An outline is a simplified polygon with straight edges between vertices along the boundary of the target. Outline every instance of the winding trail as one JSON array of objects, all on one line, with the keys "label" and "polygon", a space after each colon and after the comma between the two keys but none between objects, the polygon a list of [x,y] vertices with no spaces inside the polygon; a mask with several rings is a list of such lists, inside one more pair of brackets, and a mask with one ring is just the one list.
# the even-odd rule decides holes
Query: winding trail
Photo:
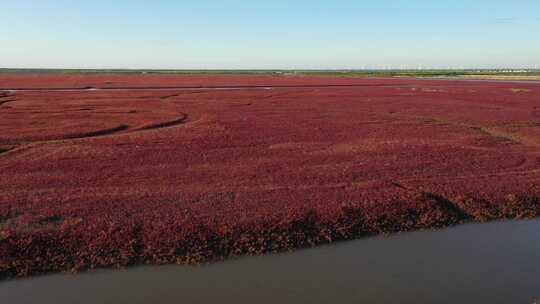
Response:
[{"label": "winding trail", "polygon": [[[0,147],[0,157],[3,158],[16,152],[29,149],[36,144],[41,144],[90,138],[112,136],[123,134],[128,134],[151,130],[173,127],[188,122],[189,118],[188,113],[178,112],[176,118],[171,120],[158,121],[137,126],[133,126],[126,123],[120,123],[113,127],[59,135],[52,135],[47,138],[43,139],[30,140],[12,141],[5,145]],[[4,93],[0,95],[0,105],[16,101],[18,100],[16,99],[1,100],[3,99],[13,97],[13,95]],[[62,114],[67,111],[46,112],[48,111],[33,111],[36,113]],[[111,112],[101,113],[98,111],[93,111],[92,114],[122,114],[125,112]],[[176,96],[176,95],[160,97],[161,100]],[[94,90],[91,88],[84,88],[85,91]],[[28,111],[24,111],[21,113],[29,113]]]}]

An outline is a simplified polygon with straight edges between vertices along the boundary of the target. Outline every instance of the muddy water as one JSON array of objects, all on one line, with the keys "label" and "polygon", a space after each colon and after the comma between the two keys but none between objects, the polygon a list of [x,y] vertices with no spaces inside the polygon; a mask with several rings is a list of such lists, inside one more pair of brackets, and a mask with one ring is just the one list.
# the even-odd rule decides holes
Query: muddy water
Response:
[{"label": "muddy water", "polygon": [[443,230],[407,233],[386,237],[371,238],[285,254],[246,258],[199,267],[176,266],[146,267],[117,271],[100,271],[78,275],[55,275],[0,283],[0,303],[52,303],[234,303],[416,303],[522,303],[527,304],[540,303],[540,220],[527,221],[513,221],[461,226]]}]

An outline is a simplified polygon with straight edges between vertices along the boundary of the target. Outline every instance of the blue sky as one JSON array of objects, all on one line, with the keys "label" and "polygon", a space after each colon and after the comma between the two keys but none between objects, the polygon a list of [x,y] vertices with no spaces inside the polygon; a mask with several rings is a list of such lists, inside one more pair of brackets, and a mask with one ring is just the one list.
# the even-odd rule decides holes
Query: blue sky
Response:
[{"label": "blue sky", "polygon": [[140,1],[136,0],[94,1],[2,0],[0,6],[0,67],[117,68],[315,68],[371,68],[510,67],[540,67],[540,0],[499,1],[495,0],[393,0],[366,1],[314,0],[280,1],[246,0]]}]

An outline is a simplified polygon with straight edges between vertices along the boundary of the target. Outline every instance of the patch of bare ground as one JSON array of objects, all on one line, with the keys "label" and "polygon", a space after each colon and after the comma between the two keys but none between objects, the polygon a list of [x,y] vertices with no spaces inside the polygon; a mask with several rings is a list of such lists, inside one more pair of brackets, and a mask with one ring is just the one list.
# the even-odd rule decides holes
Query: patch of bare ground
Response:
[{"label": "patch of bare ground", "polygon": [[444,92],[444,90],[443,89],[435,88],[422,88],[421,91],[427,93],[433,93]]},{"label": "patch of bare ground", "polygon": [[513,93],[527,93],[531,91],[530,89],[518,88],[513,88],[509,90]]},{"label": "patch of bare ground", "polygon": [[490,80],[512,80],[516,81],[527,80],[535,81],[540,80],[540,76],[534,75],[483,75],[480,74],[476,75],[463,75],[455,77],[456,78],[469,79]]}]

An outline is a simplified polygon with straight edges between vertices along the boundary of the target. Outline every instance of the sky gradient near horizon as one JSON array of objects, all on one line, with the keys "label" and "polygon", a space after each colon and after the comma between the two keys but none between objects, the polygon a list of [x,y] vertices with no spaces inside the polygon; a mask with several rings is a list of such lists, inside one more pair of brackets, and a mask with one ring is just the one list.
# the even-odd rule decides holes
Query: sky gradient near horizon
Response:
[{"label": "sky gradient near horizon", "polygon": [[3,0],[0,5],[0,68],[138,68],[203,69],[322,69],[399,68],[467,68],[540,67],[540,1],[536,0],[449,0],[431,1],[423,0],[339,1],[306,0],[288,1],[208,0],[186,1],[162,0],[150,1],[130,0],[104,1]]}]

